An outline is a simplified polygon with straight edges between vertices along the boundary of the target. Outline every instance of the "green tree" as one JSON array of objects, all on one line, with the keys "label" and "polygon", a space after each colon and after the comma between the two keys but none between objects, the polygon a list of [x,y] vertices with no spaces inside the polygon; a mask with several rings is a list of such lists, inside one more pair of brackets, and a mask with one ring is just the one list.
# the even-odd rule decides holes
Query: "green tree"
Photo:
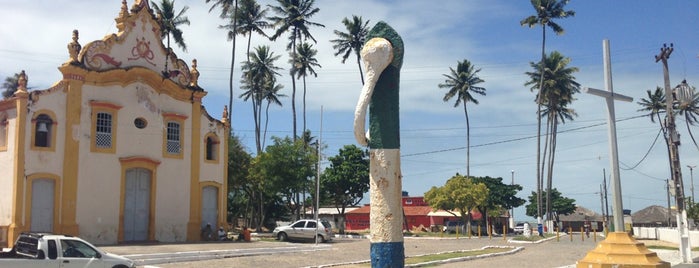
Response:
[{"label": "green tree", "polygon": [[444,186],[438,187],[434,186],[424,194],[424,199],[433,210],[444,210],[455,215],[453,211],[459,211],[461,214],[462,221],[467,223],[467,230],[471,230],[471,211],[478,206],[485,204],[489,191],[486,185],[482,183],[475,183],[472,180],[457,173],[457,174],[448,180]]},{"label": "green tree", "polygon": [[302,78],[303,84],[303,127],[302,131],[306,131],[306,94],[307,90],[306,83],[306,76],[311,75],[317,78],[317,74],[314,67],[321,67],[316,58],[317,52],[312,46],[311,44],[305,42],[297,48],[296,53],[292,54],[293,58],[290,59],[290,63],[292,64],[291,75],[298,78]]},{"label": "green tree", "polygon": [[466,138],[467,149],[466,166],[466,177],[470,177],[470,127],[467,107],[467,103],[471,102],[478,105],[478,100],[474,98],[473,94],[486,95],[486,89],[477,85],[484,82],[478,75],[481,69],[477,69],[466,59],[458,63],[456,70],[450,67],[450,74],[443,74],[446,79],[443,83],[439,84],[439,88],[445,88],[449,91],[443,96],[443,101],[447,102],[453,98],[457,97],[453,107],[457,107],[463,103],[463,107],[466,120],[467,133]]},{"label": "green tree", "polygon": [[175,0],[161,0],[160,5],[155,2],[152,2],[159,24],[161,33],[161,38],[167,40],[167,46],[168,52],[166,53],[165,72],[169,71],[167,67],[169,56],[171,52],[170,39],[171,35],[175,42],[183,51],[187,52],[187,47],[183,37],[183,32],[179,27],[182,25],[190,25],[190,22],[185,15],[186,11],[190,8],[187,6],[183,7],[176,15],[174,6]]},{"label": "green tree", "polygon": [[337,155],[329,158],[330,166],[323,171],[320,182],[324,199],[329,201],[332,205],[336,207],[341,220],[338,224],[341,234],[344,234],[344,226],[345,208],[358,205],[364,197],[364,193],[369,190],[369,165],[368,152],[352,144],[353,145],[346,145],[340,149]]},{"label": "green tree", "polygon": [[256,53],[252,54],[250,62],[244,62],[242,69],[243,73],[242,77],[243,81],[241,88],[245,90],[240,96],[246,101],[251,100],[253,111],[253,117],[255,125],[255,133],[257,154],[262,153],[261,136],[262,102],[265,97],[265,89],[275,89],[276,77],[280,74],[276,71],[282,69],[274,64],[279,57],[269,50],[269,46],[260,46],[256,48]]},{"label": "green tree", "polygon": [[[557,130],[559,123],[565,123],[566,119],[571,120],[577,115],[574,110],[567,107],[574,101],[574,94],[579,93],[580,84],[575,81],[574,73],[578,71],[578,68],[568,66],[572,59],[565,57],[557,51],[552,51],[549,56],[545,58],[544,67],[541,69],[541,62],[537,63],[530,63],[534,71],[525,73],[532,79],[525,84],[525,86],[531,86],[533,92],[538,85],[544,85],[539,92],[539,97],[544,107],[540,115],[547,118],[546,139],[543,159],[546,159],[541,167],[543,172],[543,168],[547,165],[547,181],[546,185],[547,193],[551,193],[556,144]],[[546,201],[546,208],[547,220],[551,220],[550,216],[551,204]],[[542,69],[546,70],[543,76],[539,73]],[[539,81],[543,77],[544,81]]]},{"label": "green tree", "polygon": [[[277,0],[278,6],[269,6],[278,16],[271,17],[269,18],[276,29],[276,33],[269,38],[274,41],[283,34],[288,31],[290,32],[289,41],[287,48],[293,54],[291,58],[295,58],[297,41],[300,43],[309,38],[315,43],[317,42],[310,32],[308,27],[313,26],[325,27],[324,25],[314,22],[309,21],[310,18],[319,12],[319,8],[313,7],[315,0]],[[296,107],[295,103],[296,95],[296,79],[292,74],[292,102],[293,130],[294,140],[298,139],[297,132]]]},{"label": "green tree", "polygon": [[258,174],[264,178],[266,187],[282,198],[288,208],[298,218],[301,208],[298,198],[298,194],[307,184],[307,180],[315,174],[315,165],[317,157],[313,150],[306,146],[302,140],[294,141],[288,137],[284,138],[272,137],[273,144],[267,147],[264,153],[260,155],[258,163],[260,170]]},{"label": "green tree", "polygon": [[487,176],[484,177],[473,177],[472,180],[475,183],[481,183],[487,186],[488,191],[488,195],[485,202],[477,207],[482,214],[485,222],[485,226],[489,226],[488,219],[488,211],[493,210],[500,211],[507,210],[521,206],[527,201],[516,196],[517,193],[522,190],[522,186],[516,185],[504,184],[501,177],[494,178]]},{"label": "green tree", "polygon": [[229,222],[242,217],[247,222],[251,214],[249,211],[251,203],[250,200],[252,196],[251,190],[255,188],[251,184],[252,182],[249,176],[249,171],[252,159],[250,155],[242,144],[238,136],[233,135],[229,137],[228,150],[228,178],[227,182],[228,188],[228,212]]},{"label": "green tree", "polygon": [[[546,27],[550,27],[558,36],[564,33],[564,29],[553,20],[575,16],[575,12],[570,10],[566,11],[564,9],[569,0],[531,0],[531,4],[535,11],[535,15],[529,16],[520,21],[520,25],[532,28],[538,26],[542,26],[542,37],[541,58],[540,62],[545,62]],[[537,94],[536,100],[537,106],[537,123],[538,127],[537,134],[537,191],[539,200],[538,204],[541,204],[541,189],[543,182],[542,172],[543,166],[541,162],[541,105],[542,105],[541,94]],[[540,69],[540,81],[543,82],[544,69]],[[542,208],[538,206],[538,213],[539,221],[542,214]],[[543,91],[543,83],[539,84],[539,92]],[[544,68],[544,64],[539,67]]]},{"label": "green tree", "polygon": [[364,80],[361,62],[360,52],[366,39],[369,29],[368,27],[369,21],[363,22],[362,16],[353,15],[351,22],[346,16],[342,21],[347,31],[348,32],[343,32],[336,30],[332,31],[339,38],[331,40],[333,47],[336,51],[334,55],[337,56],[342,54],[342,62],[343,65],[352,52],[355,54],[360,74],[362,85],[364,84]]},{"label": "green tree", "polygon": [[[557,222],[560,221],[559,215],[568,215],[574,212],[576,208],[575,200],[570,198],[564,197],[556,188],[552,188],[551,194],[546,196],[551,198],[552,209],[551,212],[553,214],[551,218],[554,218]],[[536,192],[532,192],[528,198],[530,203],[525,206],[526,210],[526,215],[536,218],[538,213],[537,194]]]},{"label": "green tree", "polygon": [[[205,0],[205,3],[213,2],[213,4],[209,10],[209,12],[213,11],[215,8],[220,7],[221,11],[219,18],[228,20],[232,30],[237,28],[238,0]],[[231,60],[230,70],[229,75],[229,94],[228,117],[228,121],[231,122],[232,115],[233,101],[234,96],[233,89],[234,72],[235,62],[236,40],[236,35],[231,36],[229,32],[228,37],[228,41],[232,41]],[[232,128],[230,128],[231,133],[228,134],[232,136]]]},{"label": "green tree", "polygon": [[272,25],[266,21],[266,17],[267,9],[262,9],[260,5],[254,0],[242,0],[241,4],[237,15],[236,13],[237,22],[233,25],[230,24],[218,26],[227,30],[229,40],[236,35],[241,35],[249,37],[248,38],[246,54],[248,63],[250,60],[250,50],[252,33],[256,33],[262,36],[269,38],[269,37],[264,31],[264,29],[272,28]]},{"label": "green tree", "polygon": [[18,88],[19,86],[19,81],[20,73],[16,73],[12,76],[9,76],[5,78],[5,80],[2,85],[2,89],[5,89],[2,93],[3,98],[7,98],[11,97]]}]

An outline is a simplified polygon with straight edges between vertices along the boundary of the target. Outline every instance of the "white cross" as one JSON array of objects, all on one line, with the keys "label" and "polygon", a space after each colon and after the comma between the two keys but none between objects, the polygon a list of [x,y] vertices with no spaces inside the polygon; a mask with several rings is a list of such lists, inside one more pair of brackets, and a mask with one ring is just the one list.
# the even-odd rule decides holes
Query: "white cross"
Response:
[{"label": "white cross", "polygon": [[617,144],[614,103],[614,99],[627,102],[632,102],[633,98],[613,92],[611,73],[611,65],[609,53],[609,40],[605,39],[603,42],[605,87],[606,91],[587,87],[582,88],[584,92],[605,98],[607,106],[609,131],[608,136],[610,144],[610,162],[612,170],[611,180],[613,196],[613,220],[615,232],[624,232],[623,209],[621,191],[621,187],[618,162]]}]

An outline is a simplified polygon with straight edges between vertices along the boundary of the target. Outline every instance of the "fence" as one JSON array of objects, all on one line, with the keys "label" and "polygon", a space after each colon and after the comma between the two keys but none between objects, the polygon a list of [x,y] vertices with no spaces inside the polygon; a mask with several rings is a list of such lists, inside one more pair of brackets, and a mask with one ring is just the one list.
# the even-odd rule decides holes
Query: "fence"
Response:
[{"label": "fence", "polygon": [[[633,227],[633,233],[635,238],[640,239],[652,239],[665,241],[679,244],[680,242],[679,232],[676,228],[660,227]],[[695,246],[699,245],[699,231],[695,230],[690,230],[689,235],[690,245],[694,247]]]}]

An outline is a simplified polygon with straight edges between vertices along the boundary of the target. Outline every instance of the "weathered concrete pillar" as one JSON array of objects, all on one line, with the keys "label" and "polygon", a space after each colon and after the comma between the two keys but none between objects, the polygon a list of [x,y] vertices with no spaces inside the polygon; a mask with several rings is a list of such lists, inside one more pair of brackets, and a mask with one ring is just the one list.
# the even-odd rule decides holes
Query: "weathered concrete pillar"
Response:
[{"label": "weathered concrete pillar", "polygon": [[[355,113],[354,131],[356,140],[362,145],[370,147],[370,193],[371,198],[370,225],[371,244],[370,249],[372,267],[404,267],[404,247],[402,231],[403,218],[401,200],[402,187],[400,165],[399,106],[399,84],[403,55],[403,42],[399,35],[387,24],[380,21],[369,33],[361,54],[366,69],[365,82]],[[370,126],[369,135],[365,136],[365,120],[367,107],[370,101],[369,116]]]}]

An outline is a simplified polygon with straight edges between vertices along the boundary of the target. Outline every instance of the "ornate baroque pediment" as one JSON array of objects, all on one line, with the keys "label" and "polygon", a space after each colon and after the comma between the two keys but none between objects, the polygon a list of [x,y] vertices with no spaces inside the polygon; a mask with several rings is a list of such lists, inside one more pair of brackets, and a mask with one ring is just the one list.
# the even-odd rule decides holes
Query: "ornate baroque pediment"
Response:
[{"label": "ornate baroque pediment", "polygon": [[169,56],[167,46],[162,42],[160,28],[157,19],[149,5],[147,0],[136,0],[129,13],[126,2],[123,0],[119,16],[115,19],[117,23],[118,33],[105,36],[102,40],[97,40],[89,43],[82,48],[78,57],[79,63],[89,70],[100,71],[106,71],[116,69],[129,69],[133,67],[143,67],[162,74],[166,78],[184,87],[189,86],[192,78],[188,65],[170,51]]}]

